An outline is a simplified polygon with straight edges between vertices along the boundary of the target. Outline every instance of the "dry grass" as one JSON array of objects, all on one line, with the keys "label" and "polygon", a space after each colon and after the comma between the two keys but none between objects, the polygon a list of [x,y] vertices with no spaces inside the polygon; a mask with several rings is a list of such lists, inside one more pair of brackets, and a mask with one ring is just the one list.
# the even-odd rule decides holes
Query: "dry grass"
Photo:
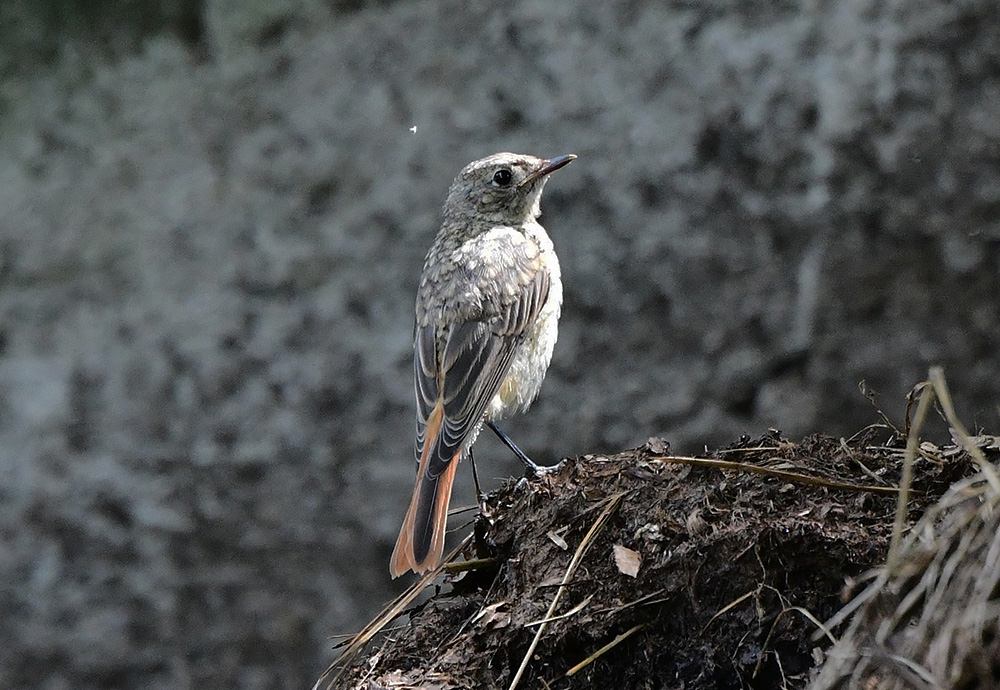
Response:
[{"label": "dry grass", "polygon": [[[905,536],[899,520],[887,562],[869,586],[829,623],[833,626],[852,616],[850,625],[809,690],[984,690],[1000,687],[1000,487],[995,467],[987,461],[982,450],[1000,447],[1000,438],[989,436],[971,437],[956,418],[942,373],[935,369],[920,390],[920,399],[909,442],[906,462],[911,465],[918,448],[917,438],[927,410],[936,397],[959,445],[975,459],[980,472],[955,483]],[[900,514],[905,513],[905,472],[903,486]]]}]

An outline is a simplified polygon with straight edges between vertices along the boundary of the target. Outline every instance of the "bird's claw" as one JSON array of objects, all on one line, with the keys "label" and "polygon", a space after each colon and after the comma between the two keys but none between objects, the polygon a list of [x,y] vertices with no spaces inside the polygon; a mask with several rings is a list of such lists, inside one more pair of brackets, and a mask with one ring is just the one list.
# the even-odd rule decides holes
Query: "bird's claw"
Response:
[{"label": "bird's claw", "polygon": [[530,478],[534,477],[539,478],[555,473],[562,469],[565,464],[566,460],[564,459],[553,465],[546,466],[540,465],[526,458],[521,458],[525,463],[525,477]]}]

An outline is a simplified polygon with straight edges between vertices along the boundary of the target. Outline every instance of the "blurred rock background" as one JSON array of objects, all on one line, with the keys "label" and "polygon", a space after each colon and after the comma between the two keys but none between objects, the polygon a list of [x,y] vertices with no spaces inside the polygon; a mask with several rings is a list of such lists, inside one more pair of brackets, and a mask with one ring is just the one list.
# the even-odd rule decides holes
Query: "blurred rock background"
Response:
[{"label": "blurred rock background", "polygon": [[[333,657],[328,635],[356,630],[392,592],[386,564],[412,483],[411,321],[416,282],[449,182],[465,162],[498,150],[581,156],[547,186],[544,221],[562,258],[566,295],[561,337],[547,384],[531,415],[505,427],[536,460],[621,449],[662,434],[681,452],[764,432],[851,434],[876,418],[857,386],[865,379],[887,414],[901,423],[906,393],[933,363],[943,364],[966,422],[996,428],[1000,390],[1000,6],[993,0],[646,1],[465,3],[340,0],[51,0],[0,3],[0,615],[0,688],[304,688]],[[499,444],[484,435],[477,454],[491,486],[520,469]],[[455,504],[472,503],[471,480],[464,470]]]}]

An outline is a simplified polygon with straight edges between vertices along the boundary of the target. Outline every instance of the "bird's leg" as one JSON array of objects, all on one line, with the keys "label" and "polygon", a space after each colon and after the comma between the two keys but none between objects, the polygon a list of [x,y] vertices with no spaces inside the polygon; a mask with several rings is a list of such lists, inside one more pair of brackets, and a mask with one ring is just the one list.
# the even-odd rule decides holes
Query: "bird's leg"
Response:
[{"label": "bird's leg", "polygon": [[474,519],[475,553],[481,558],[489,558],[497,554],[498,548],[491,535],[491,529],[494,523],[487,502],[487,497],[481,490],[476,466],[472,450],[470,447],[467,452],[472,469],[477,498],[479,513]]},{"label": "bird's leg", "polygon": [[497,427],[495,423],[491,421],[486,421],[487,425],[497,436],[534,474],[539,475],[556,471],[562,466],[562,462],[552,466],[541,466],[532,461],[507,435],[507,434]]},{"label": "bird's leg", "polygon": [[482,492],[479,481],[477,467],[474,458],[472,448],[470,447],[467,452],[471,466],[473,475],[473,479],[479,505],[480,511],[482,514],[486,498],[485,494]]}]

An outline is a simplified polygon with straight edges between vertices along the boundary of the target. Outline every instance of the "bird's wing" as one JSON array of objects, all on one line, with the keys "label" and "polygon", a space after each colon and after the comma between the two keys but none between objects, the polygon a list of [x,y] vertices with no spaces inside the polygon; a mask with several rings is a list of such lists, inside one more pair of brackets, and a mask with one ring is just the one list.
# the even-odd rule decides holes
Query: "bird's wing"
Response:
[{"label": "bird's wing", "polygon": [[548,296],[550,281],[538,247],[518,233],[491,239],[490,251],[474,253],[480,259],[470,263],[471,268],[461,270],[463,280],[468,280],[466,294],[473,298],[451,313],[455,316],[445,328],[431,321],[418,325],[415,338],[415,378],[417,397],[416,455],[419,459],[424,447],[427,421],[437,405],[443,407],[443,420],[425,469],[430,476],[441,474],[482,419],[487,406],[500,389],[527,328],[536,320]]}]

